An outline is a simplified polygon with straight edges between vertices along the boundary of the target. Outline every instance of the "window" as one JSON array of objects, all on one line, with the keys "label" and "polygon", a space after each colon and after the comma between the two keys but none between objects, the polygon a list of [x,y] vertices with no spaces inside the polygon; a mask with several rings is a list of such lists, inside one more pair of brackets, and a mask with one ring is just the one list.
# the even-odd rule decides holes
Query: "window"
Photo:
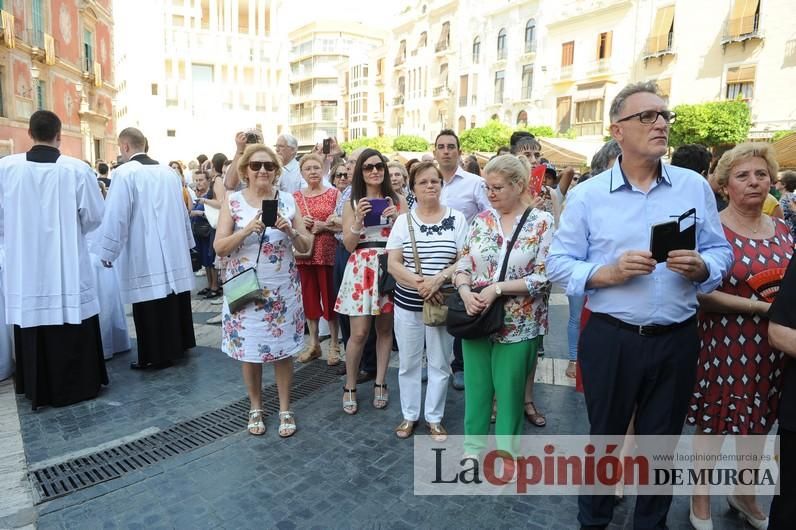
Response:
[{"label": "window", "polygon": [[46,93],[46,83],[40,80],[36,82],[37,104],[37,110],[44,110],[47,108]]},{"label": "window", "polygon": [[208,65],[192,63],[192,81],[195,83],[212,83],[214,80],[214,69],[213,65]]},{"label": "window", "polygon": [[520,99],[524,99],[528,100],[532,99],[533,73],[533,64],[523,65],[522,76],[522,91]]},{"label": "window", "polygon": [[98,160],[103,158],[102,153],[102,140],[100,139],[95,139],[93,140],[94,150],[94,156],[95,160]]},{"label": "window", "polygon": [[756,66],[741,66],[739,67],[729,68],[727,72],[727,79],[725,95],[727,99],[735,99],[740,98],[746,100],[752,100],[754,92],[754,82],[756,71]]},{"label": "window", "polygon": [[427,46],[427,33],[428,32],[424,31],[420,34],[420,39],[418,44],[418,48],[423,48]]},{"label": "window", "polygon": [[757,33],[759,26],[760,11],[759,0],[735,0],[727,25],[727,37],[738,37]]},{"label": "window", "polygon": [[152,83],[151,86],[151,95],[156,96],[158,95],[158,84],[156,83]]},{"label": "window", "polygon": [[450,22],[444,22],[442,26],[441,33],[438,41],[435,48],[437,52],[448,49],[450,44]]},{"label": "window", "polygon": [[93,65],[94,60],[93,47],[93,33],[88,30],[84,30],[84,55],[84,71],[90,72],[94,72]]},{"label": "window", "polygon": [[39,48],[43,48],[44,46],[43,40],[44,30],[44,22],[42,10],[42,0],[32,0],[32,19],[33,29],[30,43]]},{"label": "window", "polygon": [[529,53],[534,52],[536,47],[535,40],[535,19],[529,19],[526,24],[525,29],[525,36],[524,40],[525,44],[525,53]]},{"label": "window", "polygon": [[507,37],[507,33],[505,28],[501,28],[498,34],[497,43],[497,60],[502,60],[506,59],[507,53],[506,43]]},{"label": "window", "polygon": [[475,37],[472,47],[472,60],[473,64],[478,64],[480,61],[480,37]]},{"label": "window", "polygon": [[495,73],[494,90],[494,103],[498,104],[503,103],[503,99],[505,76],[505,70],[500,70]]},{"label": "window", "polygon": [[573,40],[562,44],[562,57],[561,66],[571,66],[574,61],[574,48],[575,44]]},{"label": "window", "polygon": [[167,129],[166,133],[167,137],[176,137],[176,130],[174,129]]},{"label": "window", "polygon": [[650,55],[658,54],[665,51],[671,50],[673,35],[674,6],[667,6],[659,9],[656,14],[651,33],[649,40],[648,38],[646,53]]},{"label": "window", "polygon": [[592,135],[590,136],[602,134],[602,123],[603,99],[581,101],[576,103],[575,120],[575,132],[577,136]]},{"label": "window", "polygon": [[612,49],[612,32],[604,32],[599,34],[597,44],[597,59],[600,60],[608,59],[611,55]]},{"label": "window", "polygon": [[564,133],[570,129],[571,123],[571,97],[567,96],[563,97],[557,98],[556,108],[557,118],[556,122],[557,128],[557,132]]}]

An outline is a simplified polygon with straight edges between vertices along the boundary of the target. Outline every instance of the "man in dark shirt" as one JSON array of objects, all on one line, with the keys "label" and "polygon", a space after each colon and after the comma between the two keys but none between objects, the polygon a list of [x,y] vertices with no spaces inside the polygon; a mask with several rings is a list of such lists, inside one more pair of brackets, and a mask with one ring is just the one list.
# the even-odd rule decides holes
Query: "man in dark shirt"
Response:
[{"label": "man in dark shirt", "polygon": [[98,173],[97,180],[104,183],[106,187],[110,187],[111,183],[109,176],[109,167],[105,162],[100,162],[97,167]]},{"label": "man in dark shirt", "polygon": [[790,357],[787,361],[782,386],[782,393],[779,408],[780,468],[779,479],[780,494],[772,500],[768,529],[775,530],[790,528],[796,518],[796,474],[796,359],[796,305],[793,301],[796,297],[796,259],[792,259],[775,300],[770,309],[769,340],[770,344]]}]

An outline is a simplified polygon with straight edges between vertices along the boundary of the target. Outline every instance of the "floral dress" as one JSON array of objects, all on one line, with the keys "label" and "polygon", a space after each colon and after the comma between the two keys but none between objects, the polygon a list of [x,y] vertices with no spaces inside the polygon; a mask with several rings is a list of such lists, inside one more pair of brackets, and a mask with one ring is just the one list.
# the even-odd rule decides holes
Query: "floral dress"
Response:
[{"label": "floral dress", "polygon": [[[546,277],[545,261],[553,236],[553,216],[535,208],[528,217],[511,252],[504,281],[524,279],[529,295],[505,296],[505,319],[503,328],[492,336],[491,340],[498,343],[514,343],[532,339],[546,332],[548,324],[548,305],[546,300],[552,286]],[[497,282],[505,256],[507,246],[516,228],[517,219],[511,233],[504,235],[497,211],[491,208],[475,216],[471,224],[461,257],[456,271],[470,274],[472,290],[484,288]]]},{"label": "floral dress", "polygon": [[[273,362],[296,355],[303,349],[305,320],[298,270],[292,251],[291,241],[286,234],[274,228],[266,228],[263,239],[257,274],[262,293],[262,299],[249,304],[239,311],[231,314],[225,298],[222,310],[222,351],[234,359],[255,363]],[[225,277],[229,278],[253,266],[257,260],[258,248],[261,235],[253,233],[225,260]],[[246,202],[242,192],[235,192],[228,196],[229,207],[234,223],[233,231],[243,230],[259,211]],[[279,193],[279,214],[290,222],[295,215],[296,205],[292,196],[286,193]]]},{"label": "floral dress", "polygon": [[352,316],[373,316],[393,312],[393,301],[390,295],[380,296],[378,292],[378,276],[379,272],[378,257],[386,252],[386,243],[390,235],[393,223],[393,219],[385,219],[384,224],[365,227],[358,243],[383,243],[384,246],[356,249],[351,254],[348,260],[334,309],[336,313]]}]

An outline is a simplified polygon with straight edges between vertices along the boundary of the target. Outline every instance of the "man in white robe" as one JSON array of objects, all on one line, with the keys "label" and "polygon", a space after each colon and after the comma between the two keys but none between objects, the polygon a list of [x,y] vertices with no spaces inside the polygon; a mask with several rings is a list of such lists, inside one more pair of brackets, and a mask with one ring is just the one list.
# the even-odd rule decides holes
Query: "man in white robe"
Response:
[{"label": "man in white robe", "polygon": [[119,146],[123,163],[114,172],[113,185],[106,199],[106,210],[101,229],[100,257],[105,267],[116,266],[123,303],[133,304],[133,316],[136,330],[138,361],[131,364],[132,369],[168,367],[188,349],[195,347],[190,295],[194,279],[189,250],[195,245],[180,183],[175,177],[172,169],[149,158],[146,153],[146,139],[138,129],[128,127],[119,134]]},{"label": "man in white robe", "polygon": [[103,203],[93,170],[80,160],[60,154],[61,120],[51,111],[37,111],[30,117],[29,134],[34,143],[30,151],[0,159],[0,214],[3,218],[5,255],[2,280],[5,305],[5,321],[13,326],[16,357],[15,390],[31,399],[34,410],[43,405],[64,406],[96,397],[101,385],[109,383],[102,353],[98,314],[99,304],[85,235],[99,226],[103,215]]}]

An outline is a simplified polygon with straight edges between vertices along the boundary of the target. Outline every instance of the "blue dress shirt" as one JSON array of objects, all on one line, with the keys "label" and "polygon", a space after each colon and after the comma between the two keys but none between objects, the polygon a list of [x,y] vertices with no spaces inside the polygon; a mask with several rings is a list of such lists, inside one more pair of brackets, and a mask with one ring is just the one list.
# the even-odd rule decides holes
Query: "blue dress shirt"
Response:
[{"label": "blue dress shirt", "polygon": [[[661,164],[661,175],[646,193],[630,184],[620,166],[621,156],[611,168],[579,185],[570,192],[546,262],[549,280],[565,287],[568,296],[588,295],[587,307],[594,312],[606,313],[634,325],[671,324],[683,321],[694,315],[697,309],[697,293],[708,293],[717,288],[732,265],[733,254],[720,222],[714,195],[706,180],[692,170]],[[624,252],[631,250],[648,250],[650,246],[650,229],[653,224],[674,220],[691,208],[696,208],[696,228],[697,248],[708,269],[708,278],[700,284],[666,268],[666,263],[659,263],[652,274],[636,277],[621,285],[596,289],[586,289],[587,282],[601,266],[614,264]]]}]

